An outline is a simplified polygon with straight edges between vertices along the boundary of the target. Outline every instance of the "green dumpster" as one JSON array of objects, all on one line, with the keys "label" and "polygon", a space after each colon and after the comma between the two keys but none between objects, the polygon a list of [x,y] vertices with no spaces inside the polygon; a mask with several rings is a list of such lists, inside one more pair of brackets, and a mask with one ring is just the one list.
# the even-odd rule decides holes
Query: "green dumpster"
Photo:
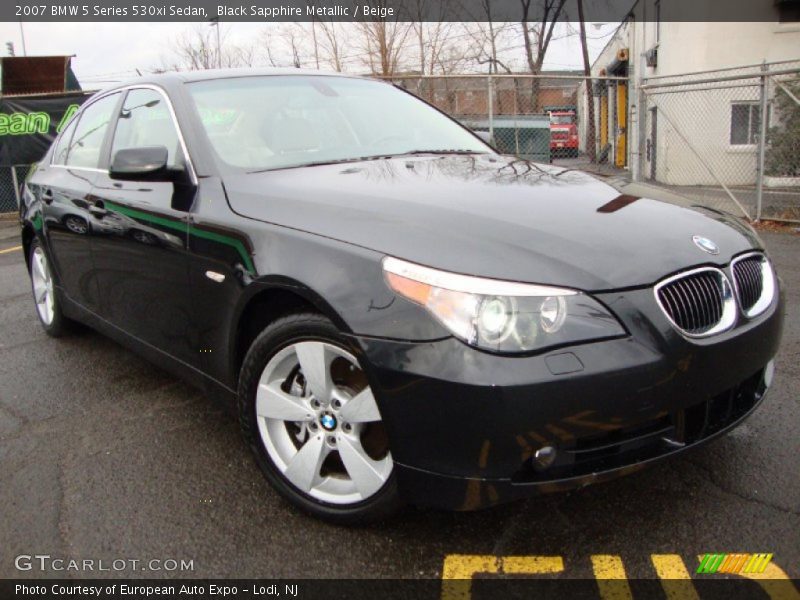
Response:
[{"label": "green dumpster", "polygon": [[[550,144],[550,118],[546,115],[520,115],[518,116],[497,116],[492,119],[493,144],[501,153],[514,155],[537,162],[551,163]],[[484,118],[461,119],[462,124],[476,131],[490,131],[489,120]]]}]

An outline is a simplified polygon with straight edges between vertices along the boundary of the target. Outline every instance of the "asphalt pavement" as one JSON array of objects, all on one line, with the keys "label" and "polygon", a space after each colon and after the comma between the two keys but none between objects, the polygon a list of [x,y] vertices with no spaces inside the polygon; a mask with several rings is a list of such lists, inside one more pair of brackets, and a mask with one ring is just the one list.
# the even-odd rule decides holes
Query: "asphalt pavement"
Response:
[{"label": "asphalt pavement", "polygon": [[[388,523],[353,529],[330,526],[298,513],[269,488],[240,438],[237,422],[226,408],[91,330],[57,340],[46,337],[38,324],[14,222],[0,226],[0,577],[107,576],[406,578],[436,578],[470,564],[470,557],[560,557],[564,575],[593,578],[597,568],[591,557],[611,555],[629,578],[654,578],[668,568],[695,571],[701,554],[714,552],[773,553],[773,574],[800,577],[800,291],[800,234],[767,232],[763,236],[788,290],[786,325],[774,386],[761,408],[736,431],[702,448],[619,480],[471,514],[409,508]],[[109,562],[120,559],[146,561],[109,572],[66,572],[34,564],[30,570],[18,570],[20,555]],[[191,561],[192,570],[152,570],[151,560]]]}]

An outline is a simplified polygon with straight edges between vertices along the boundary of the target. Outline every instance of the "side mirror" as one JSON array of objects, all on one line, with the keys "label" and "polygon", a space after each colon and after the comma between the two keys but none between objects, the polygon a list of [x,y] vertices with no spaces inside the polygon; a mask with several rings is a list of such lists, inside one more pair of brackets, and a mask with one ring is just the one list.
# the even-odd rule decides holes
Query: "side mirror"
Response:
[{"label": "side mirror", "polygon": [[487,131],[477,130],[473,130],[473,133],[483,141],[494,148],[493,143],[492,135]]},{"label": "side mirror", "polygon": [[113,179],[135,181],[169,181],[173,178],[167,168],[168,152],[167,148],[163,146],[149,146],[145,147],[130,148],[117,151],[112,160],[108,175]]}]

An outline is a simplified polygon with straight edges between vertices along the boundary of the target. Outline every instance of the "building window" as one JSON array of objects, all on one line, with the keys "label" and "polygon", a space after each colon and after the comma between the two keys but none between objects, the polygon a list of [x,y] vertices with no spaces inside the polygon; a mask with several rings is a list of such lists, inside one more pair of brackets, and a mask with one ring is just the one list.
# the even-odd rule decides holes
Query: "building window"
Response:
[{"label": "building window", "polygon": [[730,140],[730,145],[752,145],[757,144],[760,127],[760,106],[756,103],[734,103],[731,107]]}]

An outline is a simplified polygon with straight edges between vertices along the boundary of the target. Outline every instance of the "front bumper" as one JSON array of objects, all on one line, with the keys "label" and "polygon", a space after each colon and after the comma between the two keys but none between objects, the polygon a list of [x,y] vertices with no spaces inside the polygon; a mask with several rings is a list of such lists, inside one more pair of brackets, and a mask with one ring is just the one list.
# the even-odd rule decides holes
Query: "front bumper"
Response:
[{"label": "front bumper", "polygon": [[[782,330],[783,296],[763,315],[709,340],[688,341],[672,329],[652,300],[652,289],[596,296],[618,314],[631,335],[621,339],[585,344],[527,357],[495,355],[476,350],[452,338],[433,342],[415,343],[359,338],[363,359],[387,430],[401,491],[412,503],[467,510],[484,507],[542,492],[558,491],[602,481],[641,469],[644,465],[706,442],[738,425],[762,401],[771,378],[772,360],[777,351]],[[536,451],[548,446],[555,449],[555,460],[545,469],[536,461]]]}]

